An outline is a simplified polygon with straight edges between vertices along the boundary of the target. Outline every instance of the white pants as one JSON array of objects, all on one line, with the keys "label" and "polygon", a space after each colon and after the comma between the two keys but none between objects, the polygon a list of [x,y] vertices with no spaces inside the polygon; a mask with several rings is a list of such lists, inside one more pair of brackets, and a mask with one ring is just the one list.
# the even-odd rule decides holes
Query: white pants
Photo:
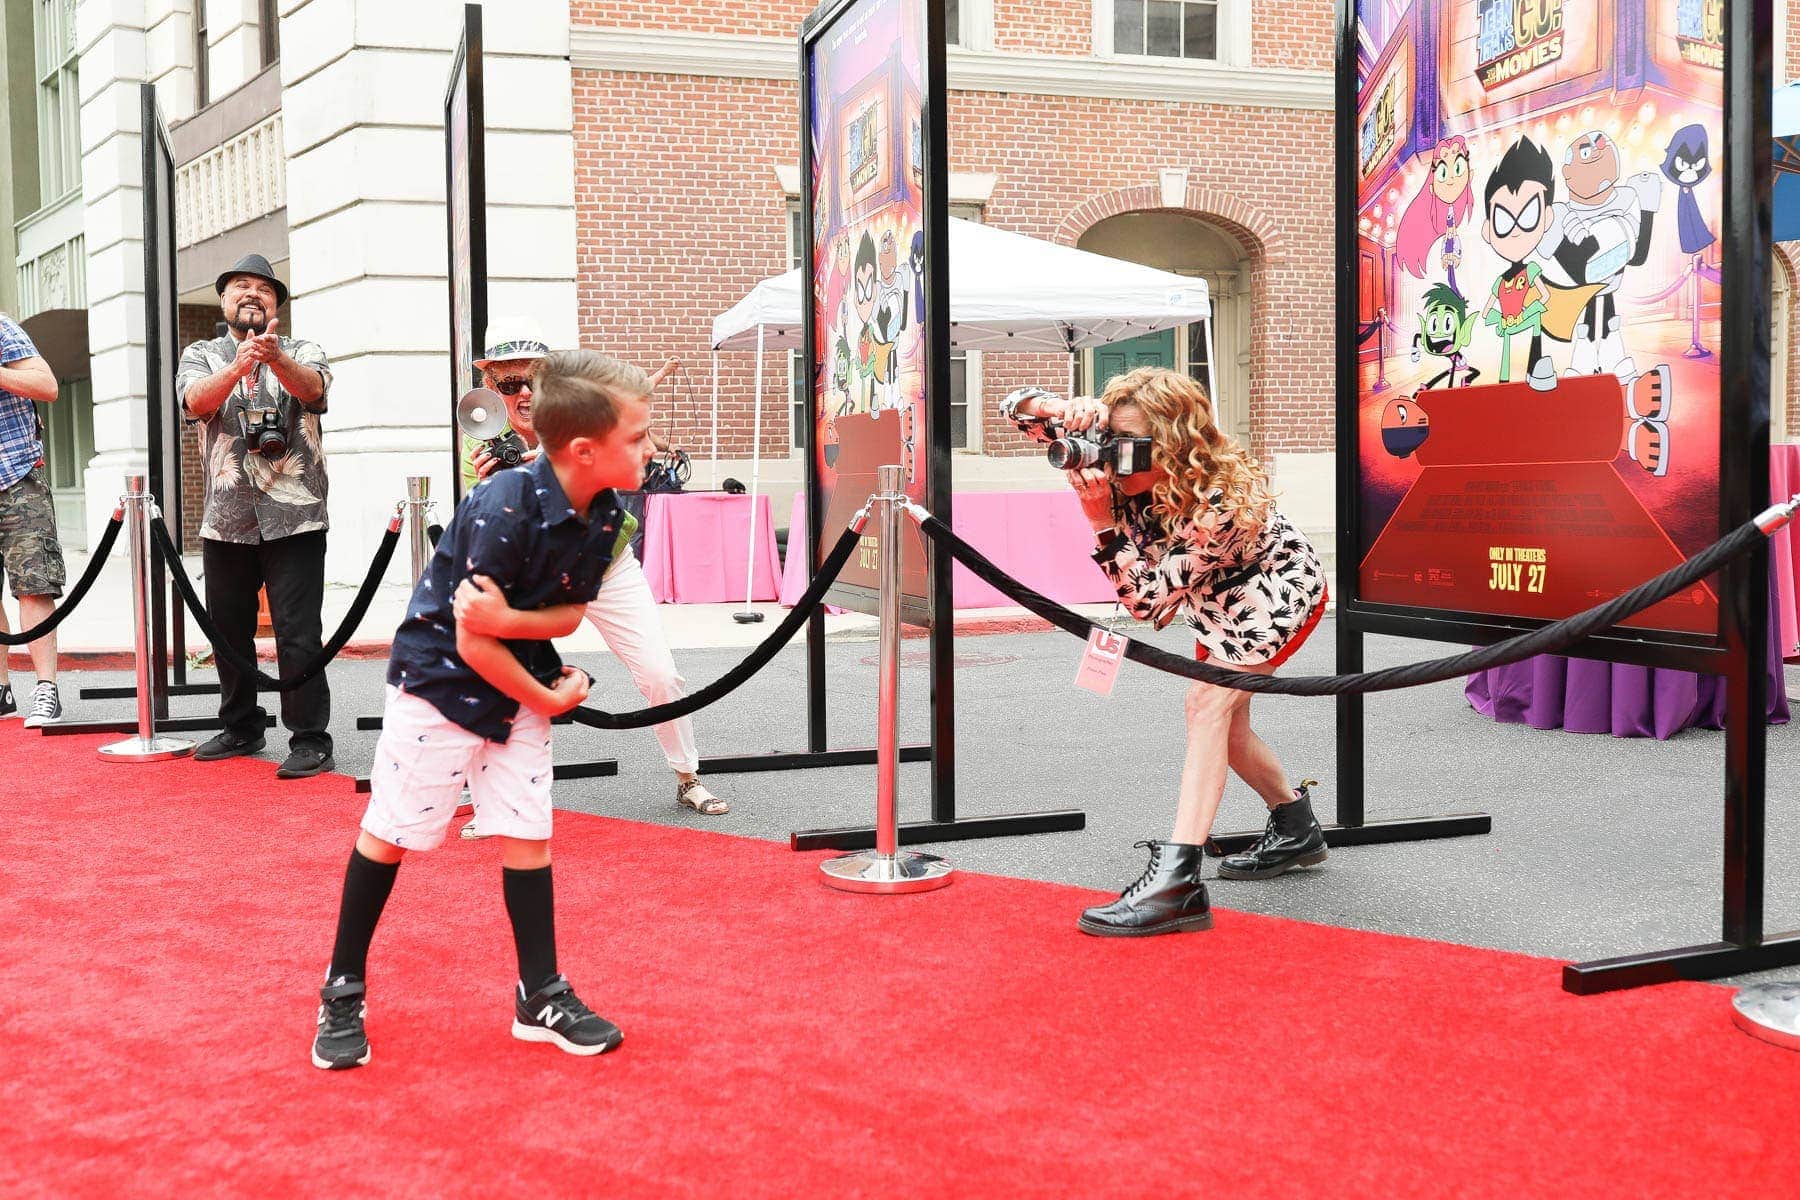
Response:
[{"label": "white pants", "polygon": [[[685,697],[685,682],[678,671],[664,633],[658,607],[640,563],[628,547],[608,568],[596,599],[586,608],[586,617],[632,674],[635,685],[651,707]],[[683,773],[697,773],[698,755],[691,720],[685,717],[657,725],[654,730],[672,770]]]}]

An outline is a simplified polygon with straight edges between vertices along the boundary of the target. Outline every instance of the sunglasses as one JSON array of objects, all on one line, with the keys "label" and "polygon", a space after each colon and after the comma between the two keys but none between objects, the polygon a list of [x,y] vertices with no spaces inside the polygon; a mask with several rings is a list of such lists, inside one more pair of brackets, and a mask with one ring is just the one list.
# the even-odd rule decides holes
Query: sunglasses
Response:
[{"label": "sunglasses", "polygon": [[502,396],[511,397],[516,396],[522,391],[533,386],[532,379],[525,379],[505,380],[495,381],[491,387]]}]

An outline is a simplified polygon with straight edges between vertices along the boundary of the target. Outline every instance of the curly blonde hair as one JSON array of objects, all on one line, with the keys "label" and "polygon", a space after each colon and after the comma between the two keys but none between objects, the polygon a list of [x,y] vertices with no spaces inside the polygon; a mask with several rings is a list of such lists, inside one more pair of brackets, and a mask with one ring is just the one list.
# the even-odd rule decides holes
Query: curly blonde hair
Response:
[{"label": "curly blonde hair", "polygon": [[1152,438],[1151,463],[1162,468],[1166,477],[1151,489],[1151,514],[1168,527],[1184,517],[1197,517],[1208,504],[1211,492],[1221,492],[1223,510],[1240,527],[1256,531],[1266,524],[1274,501],[1266,471],[1244,448],[1219,428],[1213,407],[1203,387],[1190,376],[1162,367],[1141,367],[1113,379],[1099,400],[1110,409],[1132,405],[1144,415]]}]

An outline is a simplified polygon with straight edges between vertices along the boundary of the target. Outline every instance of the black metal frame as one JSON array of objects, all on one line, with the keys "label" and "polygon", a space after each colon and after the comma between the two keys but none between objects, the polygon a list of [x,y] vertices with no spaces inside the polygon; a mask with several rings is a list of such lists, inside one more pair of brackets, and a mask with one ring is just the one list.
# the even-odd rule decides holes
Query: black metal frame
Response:
[{"label": "black metal frame", "polygon": [[[1581,642],[1568,653],[1590,659],[1723,674],[1727,684],[1722,941],[1564,967],[1564,990],[1586,994],[1682,979],[1702,979],[1800,962],[1800,932],[1767,939],[1763,932],[1768,550],[1765,542],[1720,573],[1720,631],[1716,639],[1621,629]],[[1735,528],[1768,506],[1768,308],[1772,9],[1769,0],[1748,0],[1726,7],[1723,286],[1721,348],[1721,404],[1720,530]],[[1368,604],[1358,597],[1361,538],[1357,323],[1357,0],[1338,0],[1336,163],[1337,243],[1337,443],[1338,571],[1337,670],[1346,674],[1364,669],[1364,637],[1372,633],[1486,646],[1546,622]],[[1363,697],[1343,696],[1337,703],[1338,825],[1327,832],[1333,845],[1488,833],[1492,821],[1484,814],[1369,823],[1365,819],[1365,738]]]},{"label": "black metal frame", "polygon": [[[943,0],[919,0],[927,18],[922,47],[926,75],[922,90],[924,224],[928,289],[928,393],[927,430],[929,508],[947,523],[952,513],[950,417],[948,161],[946,108],[945,19]],[[930,661],[932,734],[930,745],[901,747],[901,762],[930,761],[930,821],[901,825],[903,844],[1083,829],[1086,814],[1073,810],[958,819],[955,794],[954,613],[951,558],[946,547],[927,542],[930,557]],[[813,234],[813,49],[835,22],[860,0],[827,0],[806,17],[799,32],[801,223],[807,246],[802,254],[803,354],[809,410],[817,404]],[[701,770],[778,770],[873,764],[874,750],[828,750],[824,614],[815,612],[807,624],[807,752],[705,759]],[[820,562],[823,517],[816,419],[808,419],[805,435],[808,569]],[[797,831],[789,837],[793,849],[864,849],[874,845],[873,826]]]},{"label": "black metal frame", "polygon": [[[453,350],[450,362],[449,430],[451,462],[451,493],[455,504],[462,498],[462,439],[455,417],[455,405],[461,390],[460,364],[454,352],[457,342],[457,286],[456,237],[459,200],[465,208],[469,234],[470,345],[465,347],[471,358],[479,355],[487,321],[487,270],[484,79],[482,41],[482,6],[466,2],[463,11],[463,34],[452,62],[443,104],[446,160],[446,206],[450,344]],[[460,82],[465,92],[466,195],[457,195],[452,133],[453,103]]]},{"label": "black metal frame", "polygon": [[[176,276],[175,165],[166,125],[161,117],[154,85],[141,84],[140,97],[146,380],[147,483],[150,492],[174,530],[183,528],[181,452],[182,419],[173,387],[179,361],[179,288]],[[152,711],[160,728],[199,731],[222,727],[217,717],[170,719],[169,697],[219,694],[219,685],[187,683],[184,611],[159,549],[152,544],[149,565]],[[58,732],[133,732],[137,723],[101,721],[63,724]],[[84,699],[135,699],[138,689],[134,686],[83,687],[78,694]]]}]

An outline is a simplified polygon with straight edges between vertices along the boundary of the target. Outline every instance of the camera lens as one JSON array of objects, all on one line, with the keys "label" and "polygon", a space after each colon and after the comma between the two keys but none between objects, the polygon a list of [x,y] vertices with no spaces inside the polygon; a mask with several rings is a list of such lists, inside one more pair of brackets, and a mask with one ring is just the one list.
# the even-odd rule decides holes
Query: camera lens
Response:
[{"label": "camera lens", "polygon": [[1084,439],[1069,437],[1057,439],[1049,444],[1047,454],[1049,462],[1054,468],[1068,470],[1089,467],[1098,462],[1099,448],[1096,443]]}]

